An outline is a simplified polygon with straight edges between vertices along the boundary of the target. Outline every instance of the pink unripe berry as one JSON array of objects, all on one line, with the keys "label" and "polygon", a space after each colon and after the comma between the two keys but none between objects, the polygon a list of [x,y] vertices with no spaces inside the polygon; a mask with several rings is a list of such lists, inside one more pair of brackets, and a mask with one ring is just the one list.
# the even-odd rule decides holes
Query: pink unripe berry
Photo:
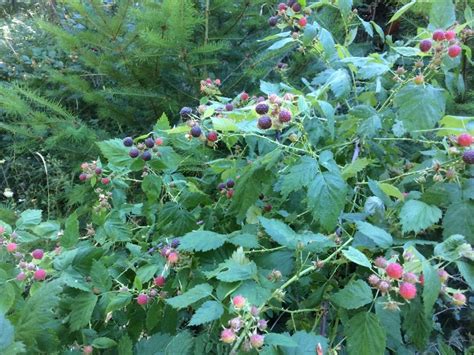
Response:
[{"label": "pink unripe berry", "polygon": [[224,328],[226,329],[223,329],[220,336],[220,340],[225,343],[228,344],[230,344],[234,342],[236,338],[236,336],[233,330],[229,328]]},{"label": "pink unripe berry", "polygon": [[457,141],[459,145],[464,147],[468,147],[474,142],[474,138],[468,133],[463,133],[458,136]]},{"label": "pink unripe berry", "polygon": [[456,57],[460,54],[462,50],[460,46],[456,44],[451,46],[448,49],[448,54],[451,58],[455,58]]},{"label": "pink unripe berry", "polygon": [[156,138],[155,143],[155,144],[159,146],[163,145],[163,138],[160,137]]},{"label": "pink unripe berry", "polygon": [[264,336],[256,333],[255,333],[250,336],[250,342],[253,348],[257,349],[263,346],[264,342]]},{"label": "pink unripe berry", "polygon": [[418,280],[417,276],[414,273],[408,272],[404,274],[402,280],[403,278],[403,281],[413,284],[414,284],[419,281]]},{"label": "pink unripe berry", "polygon": [[452,30],[449,30],[444,33],[444,35],[445,39],[449,41],[454,40],[456,37],[456,32]]},{"label": "pink unripe berry", "polygon": [[235,308],[237,309],[241,309],[245,306],[246,302],[246,299],[241,295],[236,295],[232,300],[232,302]]},{"label": "pink unripe berry", "polygon": [[260,319],[257,323],[257,327],[262,331],[266,330],[268,326],[268,322],[266,320],[262,319]]},{"label": "pink unripe berry", "polygon": [[165,286],[164,285],[166,281],[165,277],[163,276],[159,276],[154,279],[154,284],[159,287]]},{"label": "pink unripe berry", "polygon": [[167,259],[170,264],[174,264],[178,262],[179,258],[179,256],[177,252],[170,252],[167,257]]},{"label": "pink unripe berry", "polygon": [[369,276],[368,281],[370,285],[375,286],[380,282],[380,278],[377,275],[373,274]]},{"label": "pink unripe berry", "polygon": [[87,180],[87,176],[88,178],[87,174],[83,173],[82,172],[79,176],[79,180],[82,181],[83,181]]},{"label": "pink unripe berry", "polygon": [[462,306],[466,304],[466,297],[464,294],[460,293],[454,293],[452,296],[452,300],[454,305],[458,306]]},{"label": "pink unripe berry", "polygon": [[284,3],[280,3],[278,6],[278,10],[280,11],[284,11],[287,10],[287,5]]},{"label": "pink unripe berry", "polygon": [[146,305],[148,302],[148,295],[147,295],[143,293],[142,293],[138,295],[137,299],[137,303],[140,305]]},{"label": "pink unripe berry", "polygon": [[400,264],[396,263],[390,263],[386,268],[386,272],[389,277],[395,279],[399,279],[402,277],[403,273],[403,268]]},{"label": "pink unripe berry", "polygon": [[441,282],[444,283],[448,280],[449,276],[449,273],[447,272],[443,269],[439,269],[438,271],[438,275]]},{"label": "pink unripe berry", "polygon": [[390,283],[389,282],[385,280],[381,280],[378,284],[377,287],[382,293],[383,294],[389,291],[390,287]]},{"label": "pink unripe berry", "polygon": [[92,354],[93,352],[93,347],[90,345],[86,345],[88,346],[84,346],[83,349],[83,354],[85,355]]},{"label": "pink unripe berry", "polygon": [[374,262],[374,265],[380,268],[385,268],[387,265],[387,261],[384,257],[380,256],[376,258]]},{"label": "pink unripe berry", "polygon": [[38,281],[41,281],[45,279],[47,274],[45,270],[41,269],[39,269],[34,272],[34,279]]},{"label": "pink unripe berry", "polygon": [[242,320],[240,317],[238,317],[231,319],[228,323],[228,324],[233,330],[238,331],[240,330],[243,325],[243,321]]},{"label": "pink unripe berry", "polygon": [[399,292],[402,298],[403,298],[406,300],[410,300],[415,298],[417,290],[415,285],[412,284],[407,282],[402,282],[399,288]]},{"label": "pink unripe berry", "polygon": [[420,41],[419,47],[422,52],[427,52],[431,49],[432,45],[431,40],[427,39]]},{"label": "pink unripe berry", "polygon": [[102,184],[107,185],[110,183],[110,179],[106,177],[105,177],[101,179]]},{"label": "pink unripe berry", "polygon": [[34,259],[40,260],[42,259],[44,255],[44,251],[41,249],[35,249],[31,254]]},{"label": "pink unripe berry", "polygon": [[307,18],[305,17],[303,17],[299,19],[298,23],[301,27],[305,27],[307,24]]},{"label": "pink unripe berry", "polygon": [[445,32],[443,30],[439,29],[433,32],[432,38],[436,41],[443,41],[445,38]]},{"label": "pink unripe berry", "polygon": [[251,305],[250,313],[253,315],[251,316],[258,317],[260,313],[260,312],[259,308],[253,305],[252,307]]},{"label": "pink unripe berry", "polygon": [[419,282],[423,287],[424,283],[424,275],[420,275],[419,280]]},{"label": "pink unripe berry", "polygon": [[15,243],[8,243],[6,247],[7,251],[11,253],[15,252],[17,249],[17,244]]},{"label": "pink unripe berry", "polygon": [[23,272],[21,272],[16,276],[16,280],[21,281],[25,280],[26,276],[27,275]]}]

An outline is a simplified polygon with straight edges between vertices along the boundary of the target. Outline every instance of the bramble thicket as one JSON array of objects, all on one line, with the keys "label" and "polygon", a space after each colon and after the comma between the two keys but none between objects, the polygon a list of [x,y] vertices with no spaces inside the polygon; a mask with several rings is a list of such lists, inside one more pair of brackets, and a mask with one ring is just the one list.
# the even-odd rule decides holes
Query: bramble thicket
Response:
[{"label": "bramble thicket", "polygon": [[0,354],[320,354],[471,354],[474,274],[474,113],[473,69],[474,17],[468,1],[441,0],[413,1],[291,0],[280,3],[274,1],[174,0],[133,2],[129,0],[80,2],[69,0],[4,9],[0,71],[2,199],[0,209]]}]

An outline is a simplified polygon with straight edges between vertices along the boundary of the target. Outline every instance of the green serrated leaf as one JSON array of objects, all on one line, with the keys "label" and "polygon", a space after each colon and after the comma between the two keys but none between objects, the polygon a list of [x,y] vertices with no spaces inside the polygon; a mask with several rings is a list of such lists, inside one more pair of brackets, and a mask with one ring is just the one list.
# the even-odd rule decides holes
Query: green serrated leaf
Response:
[{"label": "green serrated leaf", "polygon": [[391,18],[388,23],[391,23],[397,20],[414,5],[416,4],[416,0],[412,0],[412,1],[408,3],[403,6],[398,10],[396,12]]},{"label": "green serrated leaf", "polygon": [[357,281],[352,281],[348,284],[342,289],[333,295],[332,300],[338,305],[346,309],[354,309],[359,308],[371,302],[372,302],[372,292],[370,287],[365,281],[361,280],[355,280]]},{"label": "green serrated leaf", "polygon": [[94,260],[91,269],[90,275],[92,279],[93,285],[98,288],[101,292],[105,292],[109,291],[112,286],[112,281],[108,272],[108,269],[99,261]]},{"label": "green serrated leaf", "polygon": [[64,235],[61,237],[60,242],[61,246],[65,248],[70,248],[76,245],[78,240],[79,240],[79,225],[76,213],[72,213],[66,220],[65,225]]},{"label": "green serrated leaf", "polygon": [[468,285],[471,289],[474,289],[474,265],[465,261],[457,261],[456,264],[462,276]]},{"label": "green serrated leaf", "polygon": [[79,330],[90,322],[93,311],[97,302],[98,298],[97,296],[91,293],[82,293],[75,297],[73,302],[71,304],[70,322],[70,326],[71,330]]},{"label": "green serrated leaf", "polygon": [[344,333],[347,338],[347,350],[350,355],[383,355],[385,350],[386,340],[386,333],[375,314],[368,312],[360,312],[351,318],[346,324],[344,328]]},{"label": "green serrated leaf", "polygon": [[269,333],[265,335],[264,343],[268,345],[287,347],[296,347],[299,345],[289,336],[284,334],[274,333]]},{"label": "green serrated leaf", "polygon": [[405,233],[409,232],[413,232],[417,233],[431,226],[436,223],[441,219],[442,213],[438,207],[429,205],[423,202],[415,200],[410,200],[405,203],[400,212],[400,219],[402,226],[402,231]]},{"label": "green serrated leaf", "polygon": [[318,162],[314,159],[307,156],[302,156],[298,162],[290,166],[287,173],[280,178],[279,185],[280,190],[283,196],[288,196],[292,192],[297,191],[304,187],[307,187],[311,182],[316,174],[319,170],[319,166]]},{"label": "green serrated leaf", "polygon": [[5,350],[13,343],[14,339],[14,327],[13,327],[8,319],[7,320],[3,314],[4,313],[0,313],[0,351],[4,351]]},{"label": "green serrated leaf", "polygon": [[192,317],[189,323],[189,326],[195,326],[210,322],[220,318],[225,310],[224,309],[220,302],[214,301],[207,301],[200,307]]},{"label": "green serrated leaf", "polygon": [[401,321],[400,312],[397,310],[391,310],[386,307],[386,303],[389,300],[385,297],[379,297],[375,304],[375,308],[376,314],[382,326],[385,330],[387,335],[387,345],[393,349],[397,349],[403,342],[401,331]]},{"label": "green serrated leaf", "polygon": [[420,350],[426,349],[426,347],[432,328],[432,323],[425,314],[424,308],[419,301],[416,299],[411,301],[409,305],[408,305],[403,309],[404,313],[403,329],[411,342]]},{"label": "green serrated leaf", "polygon": [[318,346],[319,343],[323,349],[323,353],[326,354],[328,350],[328,339],[320,335],[317,335],[303,331],[296,331],[290,338],[297,343],[297,347],[293,347],[283,346],[280,348],[284,355],[315,355],[315,350]]},{"label": "green serrated leaf", "polygon": [[343,255],[349,260],[359,265],[364,266],[370,269],[372,265],[371,264],[369,260],[363,253],[356,249],[352,247],[348,247],[348,249],[346,250],[342,250]]},{"label": "green serrated leaf", "polygon": [[422,293],[424,308],[424,312],[426,315],[430,315],[432,311],[433,307],[435,303],[438,298],[441,288],[441,284],[439,276],[437,270],[426,260],[422,261],[422,265],[424,280],[423,293]]},{"label": "green serrated leaf", "polygon": [[106,311],[107,313],[124,308],[125,307],[131,302],[132,298],[132,294],[128,292],[119,292],[111,296],[111,297],[108,305],[107,306]]},{"label": "green serrated leaf", "polygon": [[183,355],[189,355],[191,354],[194,343],[193,344],[194,339],[192,335],[189,331],[182,331],[172,338],[171,342],[167,345],[165,351],[165,355],[174,355],[178,354]]},{"label": "green serrated leaf", "polygon": [[179,309],[187,307],[192,304],[202,299],[211,295],[213,289],[211,285],[207,284],[201,284],[195,286],[181,295],[170,298],[165,301],[174,308]]},{"label": "green serrated leaf", "polygon": [[389,248],[393,243],[393,238],[389,233],[384,230],[369,223],[361,221],[357,221],[356,224],[359,232],[368,238],[377,245],[383,248]]},{"label": "green serrated leaf", "polygon": [[180,243],[179,249],[185,251],[205,251],[214,250],[220,248],[227,241],[228,237],[225,235],[209,231],[198,230],[200,231],[193,231],[188,233],[181,238]]},{"label": "green serrated leaf", "polygon": [[357,159],[353,162],[345,166],[342,171],[341,174],[344,180],[348,180],[350,178],[354,177],[360,172],[364,170],[372,161],[366,158],[360,158],[362,159]]},{"label": "green serrated leaf", "polygon": [[131,165],[132,161],[128,154],[130,148],[124,147],[122,140],[115,138],[117,139],[112,139],[96,143],[103,155],[107,160],[111,164],[118,167],[128,167]]},{"label": "green serrated leaf", "polygon": [[454,203],[449,206],[443,219],[443,236],[448,237],[452,235],[459,234],[466,236],[468,243],[473,244],[474,242],[474,218],[471,217],[474,216],[474,201],[461,201],[463,202]]},{"label": "green serrated leaf", "polygon": [[101,349],[107,349],[116,346],[117,344],[114,340],[107,337],[100,337],[93,340],[92,345],[94,348]]},{"label": "green serrated leaf", "polygon": [[126,335],[125,335],[120,338],[117,349],[118,353],[118,355],[133,355],[133,343],[131,339]]},{"label": "green serrated leaf", "polygon": [[16,223],[16,227],[19,229],[24,229],[33,227],[37,225],[41,222],[42,211],[38,210],[28,209],[21,213],[19,218]]}]

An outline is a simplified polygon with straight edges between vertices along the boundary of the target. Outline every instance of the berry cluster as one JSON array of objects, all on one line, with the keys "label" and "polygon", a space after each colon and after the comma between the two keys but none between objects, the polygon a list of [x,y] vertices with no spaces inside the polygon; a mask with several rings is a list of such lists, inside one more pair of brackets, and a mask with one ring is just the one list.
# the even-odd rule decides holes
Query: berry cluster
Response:
[{"label": "berry cluster", "polygon": [[440,29],[433,31],[432,38],[435,42],[435,46],[434,47],[431,39],[425,39],[420,42],[419,47],[422,52],[428,52],[434,49],[435,55],[441,55],[446,54],[452,58],[459,56],[462,50],[456,37],[456,32],[453,30],[449,30],[445,31]]},{"label": "berry cluster", "polygon": [[157,147],[163,145],[163,139],[159,137],[155,139],[152,137],[147,137],[143,142],[139,143],[134,147],[134,142],[131,137],[127,137],[123,139],[123,145],[127,147],[131,147],[128,155],[132,158],[137,158],[139,155],[144,161],[148,161],[152,159],[152,153],[154,152],[158,157],[160,154]]},{"label": "berry cluster", "polygon": [[102,184],[107,185],[110,183],[110,177],[104,176],[102,175],[104,174],[103,170],[99,165],[97,161],[92,161],[91,163],[85,162],[81,164],[81,168],[82,172],[79,176],[80,181],[84,181],[92,179],[94,177],[100,177],[100,182],[101,180]]},{"label": "berry cluster", "polygon": [[462,158],[465,163],[469,165],[470,165],[474,164],[474,150],[469,148],[473,145],[474,141],[474,137],[468,133],[463,133],[458,136],[456,140],[458,145],[464,148],[468,148],[463,152]]},{"label": "berry cluster", "polygon": [[201,80],[200,85],[200,91],[206,95],[211,96],[221,95],[220,94],[219,86],[221,85],[221,81],[222,80],[218,79],[213,80],[209,78],[205,79],[207,80]]},{"label": "berry cluster", "polygon": [[39,266],[38,264],[43,258],[45,254],[42,249],[34,249],[30,254],[25,254],[19,251],[19,246],[16,241],[17,237],[16,233],[13,232],[7,235],[5,227],[0,224],[0,245],[4,245],[8,253],[12,254],[18,262],[18,267],[21,271],[16,275],[16,280],[21,282],[26,280],[32,281],[30,280],[42,281],[46,279],[47,273],[44,269]]},{"label": "berry cluster", "polygon": [[246,298],[241,295],[236,295],[232,300],[232,308],[237,313],[237,317],[232,318],[228,323],[228,327],[226,327],[221,331],[220,340],[227,344],[231,344],[235,342],[240,332],[240,336],[245,336],[242,345],[242,350],[246,352],[250,351],[252,349],[260,349],[264,344],[265,336],[260,333],[267,329],[268,325],[266,320],[260,318],[260,310],[255,306],[251,305],[247,302]]},{"label": "berry cluster", "polygon": [[269,26],[274,27],[281,23],[281,27],[289,26],[294,29],[293,37],[298,36],[298,32],[307,25],[307,19],[306,15],[311,14],[311,8],[303,8],[299,2],[295,0],[289,0],[285,3],[278,4],[278,9],[275,14],[268,19]]},{"label": "berry cluster", "polygon": [[203,130],[199,124],[198,121],[192,119],[187,121],[187,125],[191,128],[188,134],[186,134],[186,138],[188,139],[197,138],[202,139],[200,140],[205,141],[211,146],[213,146],[217,141],[219,137],[217,132],[212,130],[207,132],[205,135],[203,132]]},{"label": "berry cluster", "polygon": [[283,108],[283,104],[290,103],[294,100],[294,96],[291,94],[285,94],[282,98],[275,94],[270,94],[267,101],[262,97],[258,98],[255,108],[256,113],[260,116],[258,120],[257,124],[260,129],[265,130],[272,128],[277,129],[281,129],[283,125],[289,123],[293,117],[291,113],[287,108]]},{"label": "berry cluster", "polygon": [[235,185],[235,181],[231,179],[229,179],[224,183],[220,183],[217,187],[221,194],[225,194],[228,199],[232,198],[234,194],[234,190],[233,188]]}]

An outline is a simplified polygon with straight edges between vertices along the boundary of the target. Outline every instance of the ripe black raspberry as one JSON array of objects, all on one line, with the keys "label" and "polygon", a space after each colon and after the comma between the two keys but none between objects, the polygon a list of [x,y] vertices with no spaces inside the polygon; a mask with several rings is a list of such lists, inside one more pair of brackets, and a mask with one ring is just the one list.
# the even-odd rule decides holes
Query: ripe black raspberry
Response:
[{"label": "ripe black raspberry", "polygon": [[144,143],[145,143],[146,147],[151,148],[153,148],[155,143],[153,138],[151,137],[150,137],[146,139]]},{"label": "ripe black raspberry", "polygon": [[269,26],[274,27],[277,25],[278,21],[279,18],[277,16],[273,16],[269,18],[268,21]]},{"label": "ripe black raspberry", "polygon": [[151,160],[152,156],[151,152],[149,151],[144,151],[141,156],[141,157],[144,161],[148,161]]},{"label": "ripe black raspberry", "polygon": [[202,131],[200,127],[196,125],[191,128],[190,133],[192,136],[197,138],[201,136]]},{"label": "ripe black raspberry", "polygon": [[256,105],[255,110],[258,114],[262,115],[266,114],[269,110],[269,108],[268,104],[264,103],[260,103]]},{"label": "ripe black raspberry", "polygon": [[184,107],[180,110],[180,114],[182,118],[189,118],[191,116],[192,112],[192,108],[188,107]]},{"label": "ripe black raspberry", "polygon": [[295,2],[292,6],[293,11],[296,12],[300,12],[302,7],[301,6],[300,4],[296,2],[296,4]]},{"label": "ripe black raspberry", "polygon": [[263,116],[259,118],[258,123],[258,127],[265,130],[271,128],[272,124],[272,121],[270,117],[266,116]]},{"label": "ripe black raspberry", "polygon": [[463,154],[462,158],[465,163],[470,165],[474,164],[474,150],[466,150]]},{"label": "ripe black raspberry", "polygon": [[235,183],[235,181],[231,179],[228,179],[226,183],[226,185],[229,189],[230,188],[234,187]]},{"label": "ripe black raspberry", "polygon": [[138,149],[136,148],[132,148],[129,152],[129,156],[132,158],[134,158],[138,157],[140,153]]},{"label": "ripe black raspberry", "polygon": [[279,114],[279,118],[280,122],[285,123],[290,121],[292,116],[291,117],[291,112],[287,110],[281,110]]},{"label": "ripe black raspberry", "polygon": [[123,142],[124,146],[129,147],[131,147],[133,144],[133,139],[131,137],[127,137],[123,139]]}]

